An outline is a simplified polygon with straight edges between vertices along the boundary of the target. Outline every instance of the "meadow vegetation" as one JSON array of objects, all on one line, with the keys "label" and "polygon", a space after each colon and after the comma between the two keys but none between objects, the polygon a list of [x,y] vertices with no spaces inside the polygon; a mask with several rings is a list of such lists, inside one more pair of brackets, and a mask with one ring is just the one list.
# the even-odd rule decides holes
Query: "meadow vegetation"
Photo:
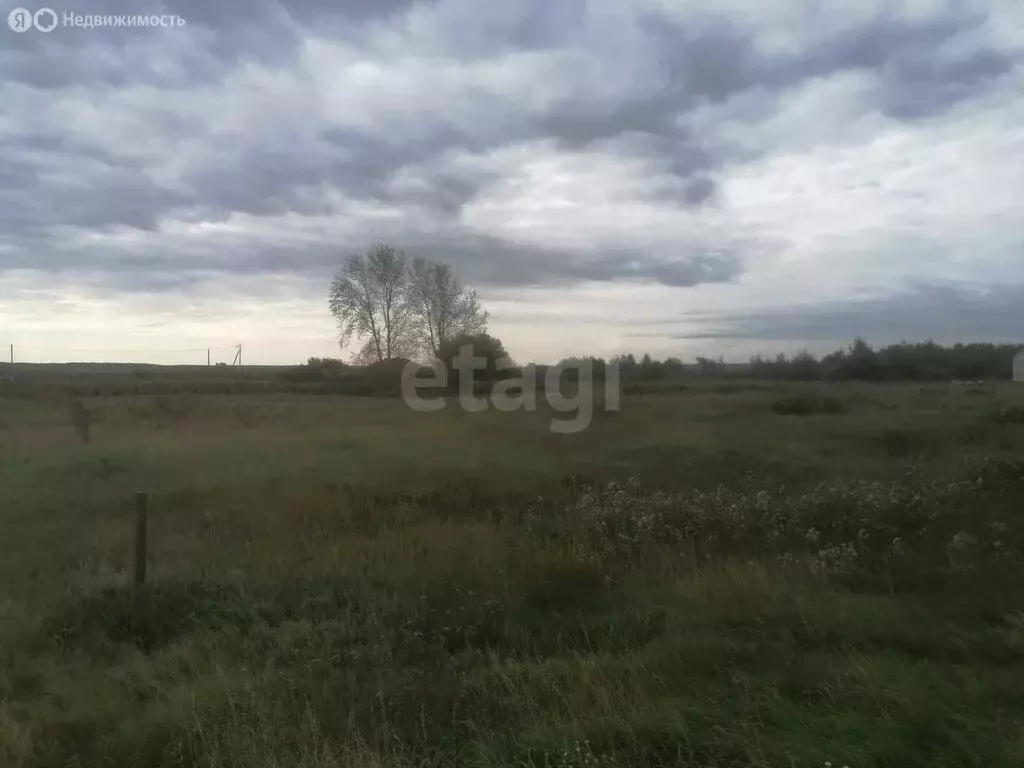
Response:
[{"label": "meadow vegetation", "polygon": [[[654,394],[633,394],[578,435],[550,432],[551,410],[414,413],[398,399],[283,393],[162,393],[81,398],[91,420],[88,443],[77,435],[64,392],[9,387],[0,402],[0,766],[222,766],[226,767],[449,766],[935,767],[1024,765],[1024,419],[1024,386],[993,383],[974,396],[942,385],[702,379]],[[148,589],[133,611],[129,601],[134,492],[150,494],[150,557]]]}]

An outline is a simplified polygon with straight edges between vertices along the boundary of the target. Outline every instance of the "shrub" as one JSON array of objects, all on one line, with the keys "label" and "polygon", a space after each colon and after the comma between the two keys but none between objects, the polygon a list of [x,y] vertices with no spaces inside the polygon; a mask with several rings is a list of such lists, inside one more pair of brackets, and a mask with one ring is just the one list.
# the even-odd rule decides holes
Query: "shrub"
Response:
[{"label": "shrub", "polygon": [[304,365],[290,367],[280,375],[283,380],[293,382],[317,382],[327,380],[334,380],[345,373],[351,366],[339,359],[310,357]]},{"label": "shrub", "polygon": [[515,373],[510,367],[511,361],[501,341],[487,334],[478,334],[470,336],[464,335],[443,343],[438,351],[438,359],[449,371],[449,385],[457,386],[459,378],[457,359],[465,346],[469,346],[474,357],[484,359],[486,366],[482,369],[472,369],[467,371],[474,381],[493,381],[507,377]]},{"label": "shrub", "polygon": [[380,396],[401,396],[401,382],[403,370],[412,362],[405,358],[395,358],[380,361],[369,366],[365,369],[365,375],[373,394]]},{"label": "shrub", "polygon": [[405,357],[379,361],[367,366],[346,366],[344,372],[333,378],[326,380],[326,391],[336,394],[356,396],[377,397],[401,397],[402,374],[406,367],[413,363]]}]

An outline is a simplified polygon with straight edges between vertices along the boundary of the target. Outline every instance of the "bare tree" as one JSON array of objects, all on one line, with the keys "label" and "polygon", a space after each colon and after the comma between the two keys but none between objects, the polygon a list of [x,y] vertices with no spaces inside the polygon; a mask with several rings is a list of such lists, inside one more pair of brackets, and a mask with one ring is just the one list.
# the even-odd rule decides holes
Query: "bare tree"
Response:
[{"label": "bare tree", "polygon": [[477,292],[465,290],[447,264],[416,258],[412,263],[410,277],[410,292],[411,310],[415,317],[419,344],[425,356],[436,357],[444,344],[459,336],[475,336],[486,332],[488,313],[482,309]]},{"label": "bare tree", "polygon": [[354,341],[362,341],[363,345],[356,358],[366,363],[410,355],[414,351],[415,333],[413,306],[409,299],[408,261],[404,253],[384,244],[375,244],[365,256],[352,255],[331,282],[329,297],[330,311],[337,320],[339,331],[339,343],[344,348]]}]

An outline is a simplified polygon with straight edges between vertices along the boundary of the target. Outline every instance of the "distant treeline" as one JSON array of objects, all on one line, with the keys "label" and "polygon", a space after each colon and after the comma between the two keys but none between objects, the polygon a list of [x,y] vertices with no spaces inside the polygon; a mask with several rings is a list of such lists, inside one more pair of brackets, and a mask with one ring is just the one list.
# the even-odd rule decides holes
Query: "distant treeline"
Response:
[{"label": "distant treeline", "polygon": [[[639,359],[631,354],[612,358],[618,364],[621,379],[625,381],[653,381],[679,379],[697,376],[738,377],[761,379],[793,380],[931,381],[957,379],[967,380],[1006,379],[1011,378],[1013,358],[1022,345],[973,343],[944,346],[933,342],[893,344],[876,349],[863,339],[857,339],[847,347],[819,358],[806,351],[790,356],[781,353],[773,357],[757,354],[746,364],[726,364],[723,359],[697,358],[696,366],[673,357],[657,361],[648,354]],[[589,359],[599,376],[608,363],[601,358],[567,358],[560,365],[572,366]]]},{"label": "distant treeline", "polygon": [[757,357],[751,359],[751,372],[755,377],[806,380],[818,379],[884,381],[980,380],[1011,379],[1013,360],[1021,345],[983,343],[958,344],[947,347],[932,342],[891,344],[875,350],[864,339],[857,339],[846,349],[836,351],[818,360],[806,352],[787,358],[784,354],[772,359]]},{"label": "distant treeline", "polygon": [[[819,358],[805,351],[789,356],[780,353],[774,357],[756,355],[746,363],[726,363],[723,358],[698,357],[695,363],[687,363],[675,356],[658,361],[648,354],[638,358],[631,354],[617,356],[609,361],[596,357],[567,357],[557,364],[565,380],[573,380],[582,366],[591,366],[597,380],[604,379],[609,362],[618,365],[620,380],[627,383],[681,381],[705,377],[768,380],[798,380],[929,381],[1010,379],[1013,360],[1021,345],[974,343],[945,346],[932,342],[894,344],[875,349],[863,339],[857,339],[847,347]],[[310,358],[304,366],[296,366],[283,372],[282,379],[294,382],[327,382],[340,391],[356,390],[370,392],[397,390],[404,359],[384,361],[368,367],[351,365],[333,358]],[[549,366],[530,363],[525,367],[480,372],[475,378],[489,380],[522,375],[528,366],[535,369],[541,388]],[[481,349],[480,354],[488,358],[505,355],[499,342],[494,348]]]}]

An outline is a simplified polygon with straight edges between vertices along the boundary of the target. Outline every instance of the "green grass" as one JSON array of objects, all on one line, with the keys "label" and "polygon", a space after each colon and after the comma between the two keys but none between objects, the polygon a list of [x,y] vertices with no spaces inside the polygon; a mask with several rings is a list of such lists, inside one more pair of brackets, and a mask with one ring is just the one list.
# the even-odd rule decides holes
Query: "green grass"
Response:
[{"label": "green grass", "polygon": [[[1024,753],[1024,424],[991,416],[1024,406],[1024,390],[1007,385],[980,397],[951,396],[944,386],[764,385],[737,388],[697,384],[666,396],[627,398],[619,414],[599,414],[590,430],[567,436],[548,431],[552,412],[414,413],[395,400],[261,395],[94,398],[91,442],[79,442],[65,402],[40,396],[0,399],[0,765],[7,766],[535,766],[851,766],[1020,766]],[[150,494],[149,588],[133,611],[129,589],[135,491]]]}]

